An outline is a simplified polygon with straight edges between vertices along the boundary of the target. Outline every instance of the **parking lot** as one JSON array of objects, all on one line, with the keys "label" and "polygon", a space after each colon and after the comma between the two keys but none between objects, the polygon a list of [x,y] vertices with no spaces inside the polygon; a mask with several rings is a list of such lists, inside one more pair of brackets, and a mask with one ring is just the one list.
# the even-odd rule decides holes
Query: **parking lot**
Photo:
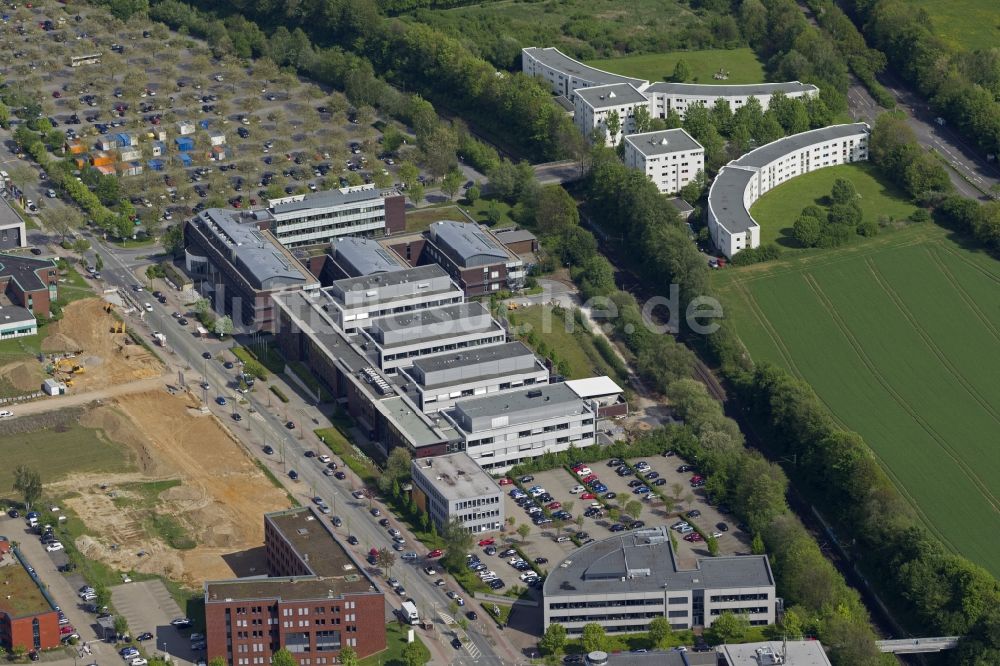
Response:
[{"label": "parking lot", "polygon": [[152,638],[140,642],[148,654],[164,653],[169,654],[172,660],[192,664],[204,657],[204,651],[191,650],[190,629],[181,630],[171,625],[169,621],[184,615],[160,580],[146,581],[125,583],[112,588],[112,602],[117,613],[127,619],[132,637],[138,637],[147,632],[152,634]]}]

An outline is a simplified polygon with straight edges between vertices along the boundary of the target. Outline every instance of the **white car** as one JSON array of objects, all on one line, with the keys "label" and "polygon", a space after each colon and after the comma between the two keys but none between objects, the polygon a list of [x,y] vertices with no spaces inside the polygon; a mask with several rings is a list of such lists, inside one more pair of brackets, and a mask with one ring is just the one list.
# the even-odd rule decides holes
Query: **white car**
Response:
[{"label": "white car", "polygon": [[593,473],[590,467],[582,467],[576,471],[577,476],[582,477],[587,477]]},{"label": "white car", "polygon": [[330,462],[331,460],[330,456],[325,454],[323,454],[318,456],[318,461],[325,464]]},{"label": "white car", "polygon": [[584,492],[586,490],[584,486],[580,485],[577,485],[572,488],[568,491],[572,494],[576,494]]},{"label": "white car", "polygon": [[7,410],[0,410],[0,418],[6,418],[13,417],[14,415],[13,411]]},{"label": "white car", "polygon": [[139,657],[135,657],[129,662],[130,666],[147,666],[148,662],[145,658]]},{"label": "white car", "polygon": [[144,304],[144,308],[147,312],[151,312],[153,311],[153,307],[152,306],[149,302],[145,302]]},{"label": "white car", "polygon": [[46,551],[51,552],[59,551],[64,549],[63,545],[59,541],[48,544],[46,547]]}]

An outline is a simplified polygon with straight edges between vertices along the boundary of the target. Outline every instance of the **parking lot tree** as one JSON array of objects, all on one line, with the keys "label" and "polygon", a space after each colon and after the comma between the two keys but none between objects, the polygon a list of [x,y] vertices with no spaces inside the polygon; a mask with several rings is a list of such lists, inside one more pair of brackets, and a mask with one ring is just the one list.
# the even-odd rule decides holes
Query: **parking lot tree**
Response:
[{"label": "parking lot tree", "polygon": [[95,600],[94,598],[94,603],[98,608],[110,605],[111,593],[109,588],[106,585],[99,583],[94,586]]},{"label": "parking lot tree", "polygon": [[624,508],[624,512],[628,515],[634,520],[637,520],[640,514],[641,514],[642,506],[640,502],[636,500],[630,500],[625,504]]},{"label": "parking lot tree", "polygon": [[605,629],[600,624],[594,623],[589,623],[584,626],[581,638],[581,642],[586,652],[602,651],[606,650],[608,641]]},{"label": "parking lot tree", "polygon": [[378,171],[373,176],[373,181],[376,187],[380,189],[385,189],[390,187],[393,185],[394,179],[391,173],[385,173],[382,171]]},{"label": "parking lot tree", "polygon": [[719,549],[718,540],[713,536],[709,535],[706,539],[706,545],[708,549],[710,555],[714,557],[719,555]]},{"label": "parking lot tree", "polygon": [[34,469],[23,464],[17,466],[14,471],[14,476],[13,489],[20,493],[25,505],[29,509],[38,500],[41,495],[43,488],[39,473]]},{"label": "parking lot tree", "polygon": [[539,641],[539,648],[548,655],[557,655],[562,653],[565,647],[567,639],[567,632],[564,626],[558,623],[551,623]]},{"label": "parking lot tree", "polygon": [[116,615],[114,619],[114,624],[116,633],[121,636],[127,635],[129,632],[129,627],[127,619],[121,615]]},{"label": "parking lot tree", "polygon": [[297,662],[294,656],[286,648],[282,648],[273,653],[271,660],[271,666],[297,666]]},{"label": "parking lot tree", "polygon": [[473,545],[473,535],[467,530],[459,519],[455,518],[447,523],[441,531],[441,536],[444,543],[445,554],[442,560],[445,567],[452,571],[458,571],[464,566],[466,555]]},{"label": "parking lot tree", "polygon": [[[412,185],[408,185],[407,192],[411,202],[414,206],[418,206],[423,201],[425,193],[425,188],[423,184],[415,181]],[[350,176],[347,177],[350,181]]]},{"label": "parking lot tree", "polygon": [[409,187],[416,183],[419,176],[419,170],[414,163],[408,160],[401,163],[398,170],[398,176],[401,182]]},{"label": "parking lot tree", "polygon": [[617,506],[613,506],[608,509],[608,517],[612,522],[617,523],[621,516],[621,509]]},{"label": "parking lot tree", "polygon": [[444,126],[439,126],[424,135],[418,135],[418,147],[420,148],[422,161],[433,178],[442,178],[456,163],[457,136],[452,128]]},{"label": "parking lot tree", "polygon": [[671,634],[671,628],[668,620],[663,617],[658,617],[651,620],[648,626],[648,631],[647,635],[652,647],[655,648],[662,646],[667,637]]},{"label": "parking lot tree", "polygon": [[461,188],[464,180],[464,176],[462,172],[456,168],[452,168],[448,172],[442,179],[441,185],[441,189],[449,198],[449,200],[454,200],[455,196]]}]

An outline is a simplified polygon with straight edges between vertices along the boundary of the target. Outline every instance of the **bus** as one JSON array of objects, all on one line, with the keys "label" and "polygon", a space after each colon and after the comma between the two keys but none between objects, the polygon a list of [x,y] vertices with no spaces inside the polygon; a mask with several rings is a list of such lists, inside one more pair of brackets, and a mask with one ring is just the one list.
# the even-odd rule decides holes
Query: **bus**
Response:
[{"label": "bus", "polygon": [[77,56],[71,56],[69,63],[71,67],[76,67],[84,65],[100,64],[102,53],[94,53],[92,54]]}]

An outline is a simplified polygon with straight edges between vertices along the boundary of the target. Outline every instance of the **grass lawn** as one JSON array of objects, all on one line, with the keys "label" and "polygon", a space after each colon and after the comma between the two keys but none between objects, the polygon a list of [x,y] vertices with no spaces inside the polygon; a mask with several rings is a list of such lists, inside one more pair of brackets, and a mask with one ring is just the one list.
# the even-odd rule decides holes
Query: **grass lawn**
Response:
[{"label": "grass lawn", "polygon": [[22,566],[5,566],[0,569],[0,587],[4,594],[3,608],[11,612],[14,616],[27,615],[49,610],[49,605],[39,588]]},{"label": "grass lawn", "polygon": [[511,206],[503,201],[481,198],[471,204],[464,200],[461,203],[463,209],[476,221],[489,226],[488,215],[489,210],[494,207],[499,214],[499,218],[496,224],[492,228],[498,229],[506,227],[515,226],[515,223],[511,216]]},{"label": "grass lawn", "polygon": [[[604,361],[594,343],[592,334],[583,330],[572,321],[572,315],[561,310],[557,311],[547,305],[535,305],[508,313],[508,318],[520,333],[518,337],[535,350],[541,348],[545,355],[559,363],[564,362],[567,367],[566,378],[575,379],[601,375],[617,376],[611,366]],[[573,331],[567,330],[566,317],[573,323]]]},{"label": "grass lawn", "polygon": [[89,297],[94,296],[94,292],[91,286],[73,266],[69,266],[64,270],[60,270],[60,280],[66,280],[58,284],[59,302],[64,305],[76,300]]},{"label": "grass lawn", "polygon": [[935,33],[959,49],[971,51],[996,47],[1000,40],[1000,15],[997,11],[997,4],[992,0],[957,0],[946,3],[935,0],[909,0],[909,4],[924,9],[930,14]]},{"label": "grass lawn", "polygon": [[[714,49],[631,55],[622,57],[587,61],[588,65],[621,75],[645,79],[651,82],[670,80],[677,62],[683,59],[687,64],[692,76],[684,83],[719,84],[740,84],[759,83],[765,81],[765,75],[762,64],[750,48],[739,48],[730,50]],[[721,69],[728,71],[730,77],[725,80],[716,80],[712,76]]]},{"label": "grass lawn", "polygon": [[713,280],[723,298],[725,310],[754,359],[778,363],[809,383],[839,422],[863,436],[898,487],[932,531],[955,550],[1000,576],[1000,556],[993,537],[1000,527],[1000,457],[995,453],[996,434],[1000,429],[1000,357],[993,352],[1000,341],[1000,263],[986,255],[964,249],[936,225],[914,225],[878,238],[819,254],[798,254],[770,263],[713,273]]},{"label": "grass lawn", "polygon": [[424,231],[434,222],[444,220],[468,221],[455,204],[450,204],[441,205],[414,210],[406,212],[406,233],[418,233]]},{"label": "grass lawn", "polygon": [[794,248],[801,249],[792,236],[792,226],[804,207],[814,204],[825,207],[834,181],[841,177],[852,182],[860,196],[859,202],[862,208],[865,220],[877,220],[887,217],[897,220],[906,218],[917,209],[896,186],[884,180],[874,165],[865,162],[830,167],[799,176],[768,192],[751,206],[751,214],[761,227],[761,244],[776,243],[785,249]]},{"label": "grass lawn", "polygon": [[[405,666],[407,662],[403,658],[403,651],[407,644],[408,627],[393,622],[386,625],[386,635],[387,649],[380,653],[367,657],[359,662],[360,666]],[[420,638],[416,635],[415,640],[422,648],[425,656],[424,662],[429,661],[431,657],[430,651],[425,646]]]}]

